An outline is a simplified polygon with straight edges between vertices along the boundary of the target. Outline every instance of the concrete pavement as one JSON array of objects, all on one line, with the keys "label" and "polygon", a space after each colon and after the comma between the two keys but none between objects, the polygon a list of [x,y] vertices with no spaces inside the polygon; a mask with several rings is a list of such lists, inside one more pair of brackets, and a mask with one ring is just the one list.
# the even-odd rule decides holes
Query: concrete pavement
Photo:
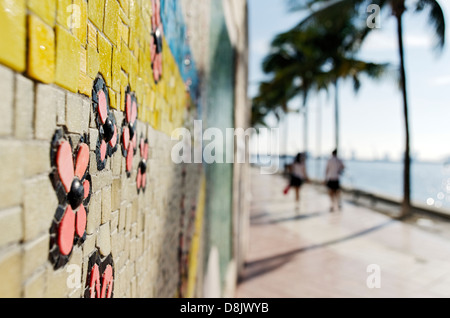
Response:
[{"label": "concrete pavement", "polygon": [[[405,221],[399,221],[366,207],[356,205],[344,199],[342,212],[330,213],[328,197],[323,186],[305,185],[301,192],[301,201],[298,206],[294,201],[294,191],[284,197],[282,191],[287,181],[280,176],[261,175],[255,168],[252,172],[252,199],[249,250],[244,276],[237,289],[236,298],[305,298],[322,297],[326,298],[357,297],[450,297],[450,243],[448,236],[450,227],[448,221],[426,216],[415,216]],[[368,288],[368,284],[380,283],[380,288]]]}]

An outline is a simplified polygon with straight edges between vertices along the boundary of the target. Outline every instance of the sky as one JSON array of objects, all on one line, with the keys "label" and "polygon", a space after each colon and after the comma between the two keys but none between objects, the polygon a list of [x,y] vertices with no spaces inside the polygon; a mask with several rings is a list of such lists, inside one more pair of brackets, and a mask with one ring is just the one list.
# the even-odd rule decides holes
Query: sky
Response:
[{"label": "sky", "polygon": [[[432,28],[427,24],[427,13],[405,12],[404,26],[405,51],[412,153],[415,158],[424,161],[442,161],[450,157],[450,2],[441,0],[439,2],[443,8],[447,23],[447,45],[440,54],[434,49],[434,36]],[[383,159],[400,160],[404,151],[404,127],[401,92],[394,77],[389,77],[381,81],[375,82],[369,79],[364,79],[359,93],[355,96],[351,82],[342,82],[340,92],[341,155],[345,158],[355,157],[359,159]],[[270,50],[270,42],[276,34],[287,30],[300,21],[305,13],[299,12],[290,13],[287,9],[287,0],[249,0],[250,71],[249,84],[249,97],[253,97],[257,91],[259,82],[267,78],[261,69],[261,63]],[[329,155],[334,145],[334,95],[331,89],[328,97],[325,93],[309,98],[308,148],[312,155]],[[395,67],[399,66],[395,19],[388,15],[381,15],[381,28],[372,31],[365,43],[359,56],[366,61],[388,63]],[[267,119],[270,124],[280,128],[280,152],[294,154],[304,150],[303,133],[303,117],[298,114],[291,114],[279,124],[272,118]],[[264,134],[259,136],[259,149],[264,151]],[[300,106],[302,100],[294,100],[289,107],[294,109]],[[255,150],[256,141],[252,143]]]}]

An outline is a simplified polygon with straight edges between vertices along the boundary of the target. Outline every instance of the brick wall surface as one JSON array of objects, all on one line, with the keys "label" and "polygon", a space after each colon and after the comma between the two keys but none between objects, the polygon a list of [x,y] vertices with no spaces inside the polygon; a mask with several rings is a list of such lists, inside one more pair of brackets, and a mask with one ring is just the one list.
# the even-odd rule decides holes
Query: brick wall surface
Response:
[{"label": "brick wall surface", "polygon": [[[158,13],[152,0],[0,0],[0,27],[2,31],[0,49],[0,182],[0,297],[75,297],[106,296],[111,290],[114,297],[167,297],[184,296],[188,289],[188,265],[195,227],[197,209],[204,204],[199,202],[203,171],[202,165],[174,165],[170,157],[173,142],[169,137],[174,128],[190,125],[196,112],[188,111],[193,102],[186,90],[185,81],[166,41],[162,39],[162,77],[155,81],[154,30],[154,18]],[[67,174],[81,182],[86,197],[74,207],[71,197],[77,189],[65,189]],[[106,137],[109,123],[104,122],[101,104],[106,102],[105,111],[116,133],[112,140]],[[129,96],[137,101],[137,121],[130,120],[129,103]],[[148,141],[145,176],[140,163],[145,159],[140,147],[142,139]],[[70,142],[71,157],[63,156],[62,145]],[[69,255],[64,255],[61,246],[74,243]],[[136,141],[126,139],[125,130],[134,131]],[[98,83],[104,83],[105,99],[101,99]],[[145,192],[138,186],[144,178],[146,182]],[[108,272],[111,268],[113,285],[109,285]],[[208,35],[199,39],[200,43],[208,43]],[[87,212],[84,226],[83,209]],[[85,159],[85,169],[79,168]]]}]

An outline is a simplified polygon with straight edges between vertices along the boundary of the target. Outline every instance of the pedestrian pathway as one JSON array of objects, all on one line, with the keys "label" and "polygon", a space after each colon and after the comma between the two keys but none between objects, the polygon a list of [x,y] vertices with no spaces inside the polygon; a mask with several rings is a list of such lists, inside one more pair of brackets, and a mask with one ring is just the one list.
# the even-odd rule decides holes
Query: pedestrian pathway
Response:
[{"label": "pedestrian pathway", "polygon": [[[300,205],[295,204],[293,191],[287,196],[281,194],[286,182],[281,176],[260,175],[255,168],[252,172],[252,199],[250,228],[249,249],[244,277],[237,289],[236,298],[251,298],[372,297],[450,297],[450,242],[447,237],[429,229],[434,225],[438,228],[445,228],[444,221],[428,220],[421,218],[421,222],[402,222],[372,210],[344,200],[342,212],[329,213],[329,202],[324,187],[307,185],[302,188]],[[368,280],[372,285],[379,282],[381,288],[368,288]],[[420,224],[426,224],[428,228],[423,228]]]}]

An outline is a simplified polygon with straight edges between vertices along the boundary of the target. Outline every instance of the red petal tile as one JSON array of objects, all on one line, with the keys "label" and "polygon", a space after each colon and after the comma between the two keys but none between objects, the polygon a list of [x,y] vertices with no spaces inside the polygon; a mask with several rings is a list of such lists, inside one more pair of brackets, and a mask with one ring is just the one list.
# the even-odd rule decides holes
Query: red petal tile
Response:
[{"label": "red petal tile", "polygon": [[106,158],[107,149],[107,145],[105,141],[103,139],[100,147],[100,157],[101,161],[104,161]]},{"label": "red petal tile", "polygon": [[137,136],[136,136],[137,134],[135,133],[132,140],[132,148],[133,146],[132,150],[134,153],[134,149],[138,148],[137,147]]},{"label": "red petal tile", "polygon": [[102,276],[102,287],[101,298],[111,298],[113,287],[113,271],[111,265],[107,265],[105,271]]},{"label": "red petal tile", "polygon": [[157,80],[158,82],[158,71],[156,66],[155,64],[153,72],[154,78],[155,83]]},{"label": "red petal tile", "polygon": [[58,228],[58,243],[60,251],[62,255],[69,255],[72,251],[75,229],[75,214],[69,204],[67,208]]},{"label": "red petal tile", "polygon": [[100,275],[99,268],[97,264],[95,264],[91,270],[90,287],[90,298],[99,298],[100,296]]},{"label": "red petal tile", "polygon": [[74,176],[74,168],[72,154],[72,149],[70,143],[64,140],[61,143],[58,149],[57,154],[56,161],[58,173],[62,183],[66,191],[66,194],[70,192]]},{"label": "red petal tile", "polygon": [[123,131],[123,135],[122,137],[125,150],[126,149],[130,148],[129,147],[130,137],[130,132],[128,127],[124,127]]},{"label": "red petal tile", "polygon": [[90,182],[87,180],[86,179],[83,183],[84,191],[84,199],[87,199],[89,195],[90,189]]},{"label": "red petal tile", "polygon": [[131,143],[128,149],[128,152],[126,160],[126,170],[127,172],[131,172],[133,164],[133,151]]},{"label": "red petal tile", "polygon": [[81,205],[78,210],[76,214],[76,232],[79,237],[81,237],[84,235],[86,227],[87,218],[86,211],[83,205]]},{"label": "red petal tile", "polygon": [[131,95],[128,94],[127,96],[126,107],[126,118],[128,123],[132,122],[131,121],[132,114],[131,103],[132,105]]},{"label": "red petal tile", "polygon": [[145,143],[144,146],[143,156],[142,157],[146,160],[148,159],[148,155],[149,147],[148,143]]},{"label": "red petal tile", "polygon": [[132,102],[131,117],[131,121],[129,122],[134,123],[136,121],[137,117],[137,105],[136,101],[134,101]]},{"label": "red petal tile", "polygon": [[140,171],[138,171],[137,175],[137,179],[136,181],[138,190],[139,189],[143,188],[142,187],[142,175]]},{"label": "red petal tile", "polygon": [[118,127],[114,126],[114,134],[112,138],[109,143],[110,146],[114,148],[116,146],[117,142],[117,128]]},{"label": "red petal tile", "polygon": [[101,124],[105,124],[106,120],[108,116],[107,111],[107,101],[105,93],[102,89],[98,93],[98,110],[101,122],[103,123]]},{"label": "red petal tile", "polygon": [[145,172],[142,176],[141,187],[144,188],[146,187],[146,183],[147,179],[146,174]]},{"label": "red petal tile", "polygon": [[89,148],[86,144],[82,143],[79,147],[77,157],[75,171],[75,176],[77,176],[81,180],[85,173],[89,163]]}]

